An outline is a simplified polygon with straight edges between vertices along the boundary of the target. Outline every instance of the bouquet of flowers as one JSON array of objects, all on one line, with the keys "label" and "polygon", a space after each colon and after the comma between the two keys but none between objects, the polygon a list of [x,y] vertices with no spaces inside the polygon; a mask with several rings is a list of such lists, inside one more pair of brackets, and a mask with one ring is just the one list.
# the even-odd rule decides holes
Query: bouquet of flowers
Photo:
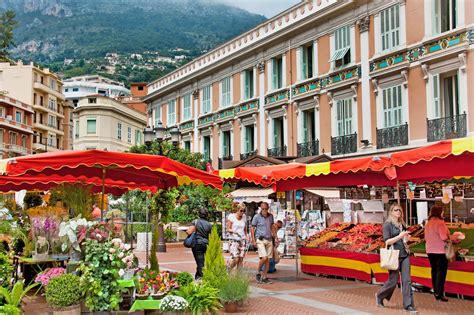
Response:
[{"label": "bouquet of flowers", "polygon": [[168,295],[161,300],[160,306],[160,310],[163,312],[182,312],[186,310],[189,306],[188,302],[182,297],[178,296]]},{"label": "bouquet of flowers", "polygon": [[[80,218],[72,219],[67,222],[62,222],[59,227],[59,237],[67,236],[68,239],[73,248],[77,251],[81,251],[80,245],[86,237],[88,228],[94,225],[94,222],[87,221],[86,219]],[[63,244],[63,250],[65,250],[68,244]]]},{"label": "bouquet of flowers", "polygon": [[159,273],[155,271],[149,269],[145,269],[139,272],[138,281],[138,294],[143,295],[163,295],[170,291],[179,287],[177,282],[175,279],[176,273],[171,272],[167,271],[163,271]]},{"label": "bouquet of flowers", "polygon": [[40,283],[44,286],[46,286],[52,278],[57,277],[63,274],[65,274],[65,269],[63,268],[49,268],[44,271],[40,273],[36,276],[35,281],[36,283]]}]

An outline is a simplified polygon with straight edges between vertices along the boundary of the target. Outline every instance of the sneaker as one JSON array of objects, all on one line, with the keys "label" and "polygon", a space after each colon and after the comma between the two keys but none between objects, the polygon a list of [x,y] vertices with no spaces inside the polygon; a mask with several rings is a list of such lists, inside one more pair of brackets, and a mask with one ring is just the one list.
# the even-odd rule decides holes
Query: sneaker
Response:
[{"label": "sneaker", "polygon": [[256,275],[256,282],[258,283],[262,283],[262,278],[260,273],[259,273],[257,274]]},{"label": "sneaker", "polygon": [[375,293],[376,305],[377,307],[384,308],[383,299],[381,300],[379,300],[378,295],[379,294]]},{"label": "sneaker", "polygon": [[409,307],[405,308],[405,310],[411,313],[417,313],[418,311],[412,306],[407,306]]},{"label": "sneaker", "polygon": [[262,283],[268,284],[272,284],[273,283],[270,279],[266,278],[264,278],[263,280],[262,278]]}]

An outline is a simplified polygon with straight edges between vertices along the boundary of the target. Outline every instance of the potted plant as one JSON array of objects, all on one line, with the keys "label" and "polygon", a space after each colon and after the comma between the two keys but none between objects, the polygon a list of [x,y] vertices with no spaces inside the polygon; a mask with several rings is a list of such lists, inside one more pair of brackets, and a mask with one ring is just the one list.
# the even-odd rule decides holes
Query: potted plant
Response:
[{"label": "potted plant", "polygon": [[160,310],[163,314],[173,315],[171,314],[182,314],[188,309],[189,305],[186,299],[180,296],[168,295],[161,300],[160,307],[159,306]]},{"label": "potted plant", "polygon": [[0,287],[0,297],[3,297],[5,300],[5,304],[2,306],[0,306],[0,314],[4,314],[21,315],[20,304],[24,296],[32,289],[38,285],[37,283],[32,284],[24,288],[24,284],[23,281],[16,282],[11,291],[3,287]]},{"label": "potted plant", "polygon": [[205,283],[198,283],[192,282],[187,285],[182,287],[178,290],[173,292],[176,295],[185,298],[189,305],[189,310],[194,314],[205,314],[210,313],[214,314],[218,309],[222,307],[219,301],[219,290]]},{"label": "potted plant", "polygon": [[83,292],[81,288],[80,278],[78,276],[71,274],[64,274],[50,280],[46,288],[46,299],[48,303],[53,309],[53,315],[81,315],[81,301],[83,296]]},{"label": "potted plant", "polygon": [[[90,222],[85,219],[81,218],[75,218],[77,219],[72,219],[67,222],[62,222],[59,227],[59,237],[67,237],[68,241],[72,248],[71,255],[71,259],[74,261],[80,261],[82,256],[81,251],[80,245],[86,237],[88,228],[94,225],[94,222]],[[67,242],[63,242],[62,249],[65,250],[68,246]]]},{"label": "potted plant", "polygon": [[48,268],[36,276],[35,281],[37,283],[41,283],[42,286],[45,287],[48,285],[49,281],[51,281],[53,278],[58,277],[64,274],[65,274],[66,269],[59,267],[55,267],[57,268]]},{"label": "potted plant", "polygon": [[220,288],[219,298],[222,302],[226,312],[231,313],[237,312],[237,307],[239,302],[244,300],[248,297],[249,293],[249,279],[247,275],[241,271],[237,271],[237,272],[230,274]]}]

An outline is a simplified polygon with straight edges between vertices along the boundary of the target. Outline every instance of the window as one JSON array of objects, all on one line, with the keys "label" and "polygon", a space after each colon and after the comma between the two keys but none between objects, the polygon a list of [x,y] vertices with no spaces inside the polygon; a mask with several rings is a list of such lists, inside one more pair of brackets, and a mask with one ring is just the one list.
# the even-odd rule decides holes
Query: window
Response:
[{"label": "window", "polygon": [[0,117],[5,117],[5,108],[4,107],[0,107]]},{"label": "window", "polygon": [[26,112],[23,116],[23,124],[27,124],[27,117]]},{"label": "window", "polygon": [[385,128],[398,126],[403,124],[402,109],[402,97],[401,84],[393,87],[387,88],[382,90],[383,104],[383,127]]},{"label": "window", "polygon": [[27,139],[25,135],[22,136],[21,144],[23,148],[26,148],[27,144]]},{"label": "window", "polygon": [[191,150],[191,142],[189,141],[184,141],[184,149],[190,152]]},{"label": "window", "polygon": [[89,104],[96,104],[97,103],[97,99],[95,98],[89,98],[88,101]]},{"label": "window", "polygon": [[243,100],[247,100],[252,98],[255,96],[254,93],[254,73],[253,69],[248,69],[250,70],[245,70],[243,73],[243,89],[242,87],[243,93]]},{"label": "window", "polygon": [[231,135],[230,131],[224,131],[222,134],[222,151],[223,157],[227,157],[227,158],[231,156]]},{"label": "window", "polygon": [[40,105],[43,106],[43,96],[40,96]]},{"label": "window", "polygon": [[202,113],[205,114],[210,112],[211,110],[211,85],[206,85],[208,86],[203,87],[203,91],[202,108]]},{"label": "window", "polygon": [[68,92],[70,90],[67,88],[65,88],[65,92]]},{"label": "window", "polygon": [[436,119],[437,118],[453,117],[461,114],[460,110],[459,97],[458,75],[454,72],[450,72],[450,73],[434,75],[433,79],[434,114]]},{"label": "window", "polygon": [[138,90],[141,91],[145,90],[144,89],[144,86],[138,86]]},{"label": "window", "polygon": [[350,49],[351,45],[350,40],[350,26],[344,26],[335,31],[334,38],[335,48],[334,53],[329,62],[335,62],[335,67],[341,67],[346,65],[351,62],[351,54]]},{"label": "window", "polygon": [[252,125],[248,125],[246,126],[245,127],[244,141],[245,147],[245,153],[248,153],[254,151],[254,126]]},{"label": "window", "polygon": [[232,102],[231,99],[231,77],[225,77],[221,82],[221,107],[225,107],[230,106]]},{"label": "window", "polygon": [[56,111],[56,100],[52,99],[49,99],[48,102],[48,108],[51,110]]},{"label": "window", "polygon": [[56,118],[54,116],[50,115],[48,115],[48,126],[52,128],[56,128],[57,127],[56,124]]},{"label": "window", "polygon": [[15,121],[19,123],[21,123],[21,118],[22,118],[21,114],[22,113],[17,111],[15,117]]},{"label": "window", "polygon": [[132,129],[133,128],[129,127],[127,129],[127,135],[128,143],[132,143]]},{"label": "window", "polygon": [[161,108],[160,106],[156,106],[155,108],[154,106],[153,112],[154,122],[154,126],[157,127],[161,122]]},{"label": "window", "polygon": [[135,144],[138,145],[142,144],[142,135],[143,133],[139,130],[135,130]]},{"label": "window", "polygon": [[313,77],[313,45],[309,45],[307,46],[303,46],[298,50],[299,56],[299,79],[301,80],[305,80]]},{"label": "window", "polygon": [[76,139],[79,138],[79,121],[76,121],[75,124],[75,137]]},{"label": "window", "polygon": [[353,132],[352,119],[352,99],[349,98],[347,99],[338,100],[336,106],[337,111],[336,116],[337,136],[342,136],[351,134]]},{"label": "window", "polygon": [[381,30],[382,52],[397,47],[400,43],[400,9],[399,5],[397,5],[384,10],[381,13]]},{"label": "window", "polygon": [[315,117],[314,110],[306,110],[308,111],[303,111],[303,141],[304,143],[309,142],[316,140],[315,137]]},{"label": "window", "polygon": [[[457,22],[456,16],[457,14],[457,0],[434,0],[433,7],[433,33],[437,34],[451,30],[456,28]],[[461,13],[464,14],[464,12]]]},{"label": "window", "polygon": [[276,57],[272,59],[272,86],[273,90],[276,90],[282,88],[283,84],[283,59],[281,55],[280,57]]},{"label": "window", "polygon": [[87,134],[95,134],[96,132],[96,119],[87,119]]},{"label": "window", "polygon": [[280,148],[284,146],[285,145],[284,132],[284,122],[283,117],[278,117],[280,118],[274,118],[273,121],[273,147],[276,148]]},{"label": "window", "polygon": [[15,145],[17,144],[17,134],[15,133],[11,133],[11,135],[10,144]]},{"label": "window", "polygon": [[56,81],[54,79],[50,79],[50,83],[49,87],[54,90],[56,90]]},{"label": "window", "polygon": [[191,94],[186,94],[188,95],[183,96],[183,121],[185,121],[191,119]]},{"label": "window", "polygon": [[168,121],[167,125],[170,126],[172,126],[176,124],[176,102],[175,100],[171,100],[168,104]]},{"label": "window", "polygon": [[117,139],[120,140],[122,139],[122,125],[120,121],[117,125]]},{"label": "window", "polygon": [[203,157],[205,161],[209,161],[210,160],[211,152],[211,145],[210,136],[204,136],[203,139]]},{"label": "window", "polygon": [[78,92],[79,90],[79,88],[73,88],[72,91],[74,92]]}]

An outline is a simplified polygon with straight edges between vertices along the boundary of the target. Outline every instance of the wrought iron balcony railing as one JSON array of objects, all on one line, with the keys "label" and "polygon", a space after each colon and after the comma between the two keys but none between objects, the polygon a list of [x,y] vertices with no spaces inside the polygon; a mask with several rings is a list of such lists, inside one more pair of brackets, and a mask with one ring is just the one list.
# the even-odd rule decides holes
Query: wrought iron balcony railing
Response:
[{"label": "wrought iron balcony railing", "polygon": [[267,150],[267,155],[270,157],[283,157],[287,156],[287,147],[285,144],[285,146],[268,149]]},{"label": "wrought iron balcony railing", "polygon": [[380,129],[376,129],[377,135],[377,149],[387,148],[401,146],[408,144],[408,123],[397,126]]},{"label": "wrought iron balcony railing", "polygon": [[429,142],[437,141],[441,140],[457,138],[465,137],[467,133],[466,113],[454,116],[446,117],[435,119],[427,119],[427,137]]},{"label": "wrought iron balcony railing", "polygon": [[347,135],[335,137],[331,137],[331,154],[333,155],[337,155],[357,152],[357,134],[355,131],[355,133]]},{"label": "wrought iron balcony railing", "polygon": [[311,141],[303,143],[298,143],[297,146],[297,156],[299,157],[303,157],[314,156],[319,154],[319,140],[313,140],[315,141]]},{"label": "wrought iron balcony railing", "polygon": [[252,150],[254,151],[250,151],[246,153],[241,153],[240,156],[240,160],[245,160],[256,155],[257,155],[258,151],[259,150]]},{"label": "wrought iron balcony railing", "polygon": [[218,159],[218,168],[221,169],[223,168],[223,161],[229,161],[233,160],[233,156],[231,155],[227,156],[221,157]]}]

